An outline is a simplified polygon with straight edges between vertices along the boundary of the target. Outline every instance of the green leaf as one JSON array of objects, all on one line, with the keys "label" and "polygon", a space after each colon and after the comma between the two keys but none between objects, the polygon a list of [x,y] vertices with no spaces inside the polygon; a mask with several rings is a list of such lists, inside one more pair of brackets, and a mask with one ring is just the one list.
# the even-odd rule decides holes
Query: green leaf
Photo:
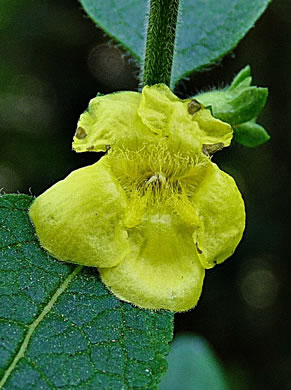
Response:
[{"label": "green leaf", "polygon": [[[266,8],[270,0],[183,0],[181,9],[176,42],[176,52],[173,70],[173,84],[177,83],[181,78],[186,76],[193,71],[197,71],[218,61],[235,47],[238,43],[251,28]],[[144,55],[145,39],[145,21],[148,1],[144,0],[109,0],[105,1],[87,0],[80,0],[83,7],[95,23],[124,46],[141,63]]]},{"label": "green leaf", "polygon": [[258,124],[255,123],[251,121],[250,122],[244,123],[234,128],[234,140],[243,145],[249,147],[255,147],[265,143],[266,142],[270,139],[270,137],[264,128]]},{"label": "green leaf", "polygon": [[167,367],[165,357],[169,348],[168,344],[172,337],[173,315],[165,311],[155,312],[139,309],[120,301],[110,294],[101,282],[95,269],[63,263],[56,260],[47,254],[39,245],[26,211],[34,198],[24,195],[2,195],[0,199],[0,390],[39,390],[60,389],[64,390],[81,389],[136,389],[141,388],[154,389]]},{"label": "green leaf", "polygon": [[174,390],[178,389],[189,390],[229,390],[223,370],[214,353],[206,340],[200,337],[191,335],[180,335],[175,338],[170,352],[168,358],[167,358],[169,366],[167,374],[163,379],[159,387],[159,390]]}]

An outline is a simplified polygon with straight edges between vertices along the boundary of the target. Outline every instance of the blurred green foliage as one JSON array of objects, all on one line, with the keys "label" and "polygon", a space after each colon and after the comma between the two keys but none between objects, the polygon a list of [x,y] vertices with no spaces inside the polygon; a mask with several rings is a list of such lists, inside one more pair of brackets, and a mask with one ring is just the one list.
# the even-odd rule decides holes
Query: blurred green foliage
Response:
[{"label": "blurred green foliage", "polygon": [[[235,143],[229,148],[215,155],[215,161],[235,178],[243,194],[247,209],[247,226],[244,238],[231,260],[216,268],[207,275],[203,293],[197,308],[187,313],[176,315],[175,328],[177,333],[189,331],[201,334],[210,342],[232,379],[232,390],[291,390],[290,374],[291,364],[290,331],[291,327],[290,296],[291,275],[287,268],[289,264],[288,240],[290,236],[288,213],[288,179],[291,111],[289,102],[291,93],[290,62],[290,31],[291,3],[281,0],[272,3],[267,11],[233,53],[225,58],[219,65],[180,83],[175,92],[182,97],[192,96],[213,86],[221,87],[230,82],[235,74],[247,64],[251,65],[254,84],[269,87],[268,103],[259,120],[272,137],[268,143],[256,149],[249,149]],[[71,142],[79,115],[87,108],[89,100],[98,94],[124,89],[138,89],[137,68],[134,62],[95,27],[75,0],[1,0],[0,7],[0,187],[7,192],[22,192],[37,195],[74,169],[93,163],[99,158],[98,154],[77,155],[71,151]]]},{"label": "blurred green foliage", "polygon": [[168,370],[166,374],[163,378],[159,386],[159,390],[176,390],[180,389],[187,390],[229,390],[226,379],[226,376],[218,360],[207,341],[201,337],[188,334],[183,334],[177,336],[172,344],[170,352],[167,359],[168,363]]}]

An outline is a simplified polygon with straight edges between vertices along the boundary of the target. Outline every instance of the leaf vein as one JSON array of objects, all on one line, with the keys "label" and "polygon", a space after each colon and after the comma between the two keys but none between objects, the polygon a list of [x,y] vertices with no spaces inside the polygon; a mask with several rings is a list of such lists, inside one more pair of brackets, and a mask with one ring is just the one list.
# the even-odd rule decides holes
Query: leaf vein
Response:
[{"label": "leaf vein", "polygon": [[25,337],[15,357],[12,362],[8,368],[5,372],[0,382],[0,389],[2,389],[11,374],[15,368],[19,361],[24,355],[27,349],[30,340],[35,330],[40,323],[43,319],[51,310],[58,298],[68,287],[77,274],[79,274],[83,267],[84,266],[77,266],[73,271],[64,281],[56,291],[55,293],[39,315],[35,320],[29,327]]}]

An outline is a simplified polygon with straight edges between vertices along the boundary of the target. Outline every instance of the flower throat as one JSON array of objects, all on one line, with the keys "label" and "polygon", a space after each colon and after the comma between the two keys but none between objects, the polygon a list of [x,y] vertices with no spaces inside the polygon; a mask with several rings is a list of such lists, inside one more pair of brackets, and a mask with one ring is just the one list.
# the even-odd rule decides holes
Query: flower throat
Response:
[{"label": "flower throat", "polygon": [[205,175],[204,163],[208,159],[203,157],[197,158],[179,153],[172,153],[166,145],[146,145],[135,151],[131,151],[124,149],[118,149],[108,155],[110,159],[112,169],[122,187],[126,193],[130,203],[126,218],[126,226],[133,227],[140,223],[144,217],[145,209],[150,207],[153,213],[167,213],[169,208],[184,221],[192,226],[197,224],[196,212],[190,202],[190,198]]}]

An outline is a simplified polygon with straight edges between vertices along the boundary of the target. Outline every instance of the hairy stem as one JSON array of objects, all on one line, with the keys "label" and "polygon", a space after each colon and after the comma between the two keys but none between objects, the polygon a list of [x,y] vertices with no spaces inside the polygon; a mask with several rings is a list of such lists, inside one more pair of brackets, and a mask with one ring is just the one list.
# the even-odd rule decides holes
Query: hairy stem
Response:
[{"label": "hairy stem", "polygon": [[145,85],[153,85],[159,83],[163,83],[170,86],[176,33],[177,20],[178,16],[179,0],[150,0],[150,8],[148,20],[145,57],[142,84]]}]

